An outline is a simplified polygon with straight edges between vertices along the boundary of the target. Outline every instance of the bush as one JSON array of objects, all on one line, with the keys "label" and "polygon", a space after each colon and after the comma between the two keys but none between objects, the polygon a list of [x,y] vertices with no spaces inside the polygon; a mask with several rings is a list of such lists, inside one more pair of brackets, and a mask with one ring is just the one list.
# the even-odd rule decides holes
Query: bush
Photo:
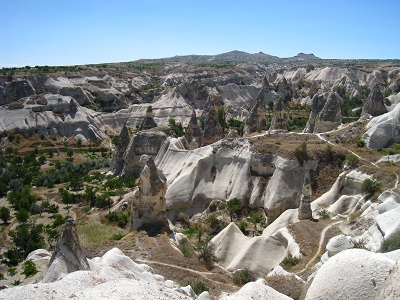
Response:
[{"label": "bush", "polygon": [[359,165],[359,159],[356,155],[352,154],[351,154],[347,156],[345,160],[345,166],[346,164],[349,168],[353,169],[358,167],[357,166]]},{"label": "bush", "polygon": [[307,142],[305,141],[303,141],[300,145],[296,147],[295,152],[295,156],[298,161],[302,167],[304,160],[307,160],[308,158]]},{"label": "bush", "polygon": [[121,240],[124,236],[124,234],[120,233],[112,235],[111,239],[114,240]]},{"label": "bush", "polygon": [[195,293],[197,294],[195,295],[200,295],[202,292],[206,291],[210,290],[209,289],[204,282],[198,279],[190,281],[188,281],[183,285],[190,285]]},{"label": "bush", "polygon": [[368,178],[364,180],[361,186],[361,193],[363,194],[372,195],[377,191],[380,189],[381,183],[375,180],[373,180]]},{"label": "bush", "polygon": [[35,263],[30,260],[28,260],[24,262],[23,267],[23,272],[21,274],[25,275],[25,278],[31,277],[32,276],[39,272],[38,271],[36,267]]},{"label": "bush", "polygon": [[257,279],[257,275],[253,272],[246,268],[244,269],[238,270],[233,273],[232,276],[233,280],[236,285],[243,285],[249,282],[254,281]]},{"label": "bush", "polygon": [[299,260],[299,258],[295,257],[290,254],[285,258],[284,258],[280,264],[285,270],[289,270],[290,269],[294,266],[298,264]]},{"label": "bush", "polygon": [[395,234],[391,237],[389,239],[385,240],[382,246],[382,252],[388,252],[400,249],[400,233],[396,233],[398,234]]},{"label": "bush", "polygon": [[330,219],[331,217],[331,213],[326,209],[322,209],[318,211],[318,216],[322,219]]},{"label": "bush", "polygon": [[0,219],[3,220],[3,221],[6,225],[11,218],[10,210],[6,207],[2,206],[0,208]]}]

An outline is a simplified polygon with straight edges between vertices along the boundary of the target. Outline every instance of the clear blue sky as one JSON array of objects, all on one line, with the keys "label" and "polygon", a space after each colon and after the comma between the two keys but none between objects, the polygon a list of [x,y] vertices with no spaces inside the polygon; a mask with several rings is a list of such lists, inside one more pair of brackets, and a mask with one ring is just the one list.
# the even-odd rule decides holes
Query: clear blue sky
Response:
[{"label": "clear blue sky", "polygon": [[217,54],[234,50],[240,50],[252,53],[262,52],[281,57],[293,56],[300,52],[313,53],[322,58],[400,58],[399,18],[400,10],[400,0],[230,0],[47,0],[0,0],[0,36],[1,40],[0,53],[0,67],[47,65],[64,65],[130,61],[142,58],[156,58],[192,54]]}]

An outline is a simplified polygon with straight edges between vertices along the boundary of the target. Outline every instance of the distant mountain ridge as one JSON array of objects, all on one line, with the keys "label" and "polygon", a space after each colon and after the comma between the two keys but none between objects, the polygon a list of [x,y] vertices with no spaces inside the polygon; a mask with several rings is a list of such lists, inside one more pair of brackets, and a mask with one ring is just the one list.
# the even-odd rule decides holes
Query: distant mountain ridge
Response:
[{"label": "distant mountain ridge", "polygon": [[320,58],[311,53],[310,54],[300,53],[293,57],[286,58],[282,58],[261,52],[255,53],[254,54],[241,51],[236,50],[224,53],[215,55],[190,55],[178,56],[156,59],[141,59],[137,61],[142,62],[149,62],[153,61],[162,62],[196,62],[205,61],[226,62],[230,61],[235,62],[271,62],[294,61],[307,61],[320,60]]}]

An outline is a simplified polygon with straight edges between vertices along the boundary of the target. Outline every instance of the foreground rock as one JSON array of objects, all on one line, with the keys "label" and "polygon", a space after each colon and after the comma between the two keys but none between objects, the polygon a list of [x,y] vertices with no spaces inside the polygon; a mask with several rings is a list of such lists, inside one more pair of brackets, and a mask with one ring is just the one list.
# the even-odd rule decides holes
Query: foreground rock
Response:
[{"label": "foreground rock", "polygon": [[140,300],[149,299],[194,299],[180,289],[174,289],[174,283],[168,280],[164,280],[163,276],[152,273],[150,267],[146,265],[136,263],[126,256],[119,249],[115,248],[105,253],[102,257],[98,257],[88,260],[91,270],[81,271],[77,271],[64,276],[57,281],[49,283],[44,282],[0,290],[0,299],[18,300],[23,299],[44,300],[85,299],[89,300],[98,299],[136,299]]},{"label": "foreground rock", "polygon": [[47,283],[56,281],[68,274],[79,270],[86,271],[90,270],[90,267],[86,258],[80,246],[78,235],[74,221],[70,219],[66,221],[60,237],[55,248],[55,250],[49,263],[49,267],[42,281],[42,282]]},{"label": "foreground rock", "polygon": [[271,300],[288,300],[293,299],[285,295],[278,292],[266,284],[265,280],[260,279],[255,282],[248,283],[241,288],[238,292],[231,294],[225,294],[225,293],[221,295],[220,300],[262,300],[266,299]]},{"label": "foreground rock", "polygon": [[395,261],[387,258],[381,254],[373,253],[365,250],[357,249],[350,249],[339,253],[329,259],[317,272],[308,290],[305,298],[306,300],[323,299],[339,300],[340,299],[376,299],[380,287],[381,287],[393,268]]}]

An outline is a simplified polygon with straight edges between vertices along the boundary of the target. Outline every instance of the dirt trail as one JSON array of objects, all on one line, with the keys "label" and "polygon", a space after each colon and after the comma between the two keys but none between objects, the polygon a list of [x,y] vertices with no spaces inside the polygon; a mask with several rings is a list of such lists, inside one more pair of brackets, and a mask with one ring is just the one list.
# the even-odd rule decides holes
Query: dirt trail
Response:
[{"label": "dirt trail", "polygon": [[343,222],[342,220],[328,225],[322,230],[320,239],[318,249],[316,253],[310,260],[303,269],[296,273],[298,275],[299,275],[306,271],[319,257],[322,253],[324,249],[323,250],[323,245],[325,240],[327,231],[337,225]]}]

